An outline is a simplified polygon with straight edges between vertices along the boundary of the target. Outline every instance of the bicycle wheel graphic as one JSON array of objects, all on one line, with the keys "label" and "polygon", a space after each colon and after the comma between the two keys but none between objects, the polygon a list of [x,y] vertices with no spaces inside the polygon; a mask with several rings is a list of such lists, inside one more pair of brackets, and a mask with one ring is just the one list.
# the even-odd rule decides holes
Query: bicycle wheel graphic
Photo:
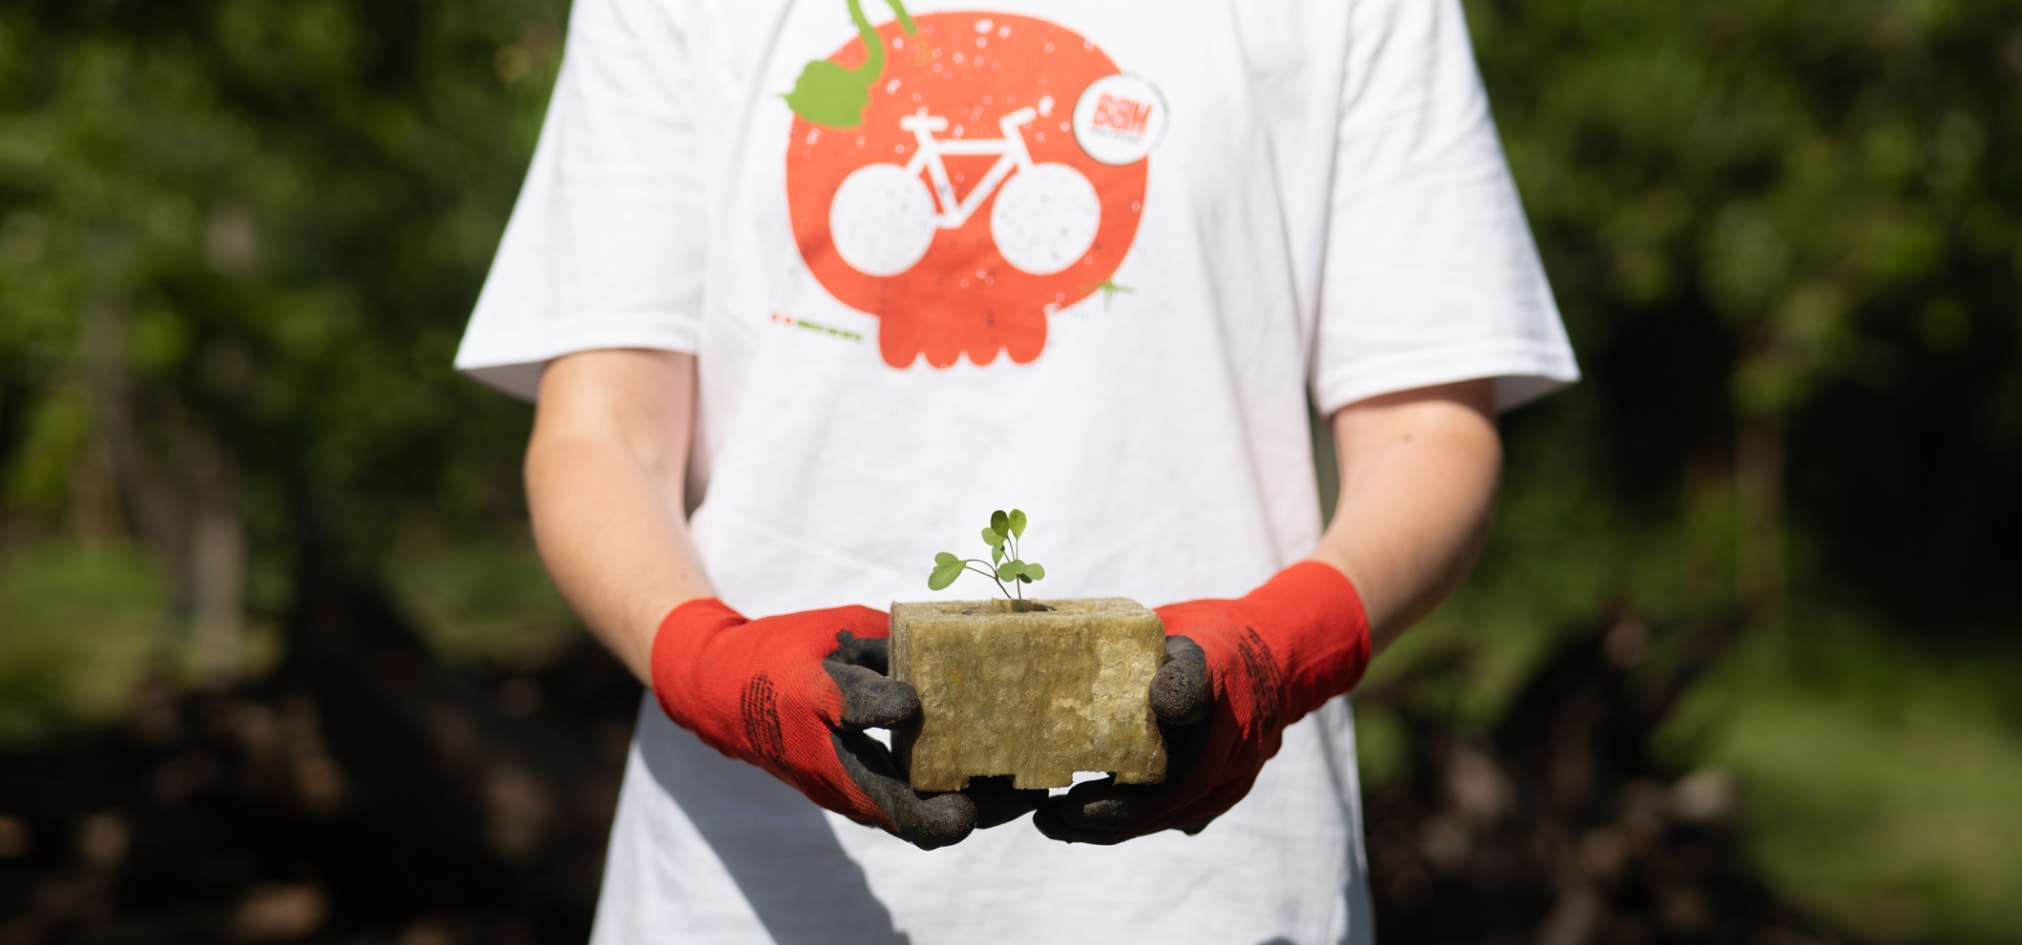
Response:
[{"label": "bicycle wheel graphic", "polygon": [[1082,172],[1067,164],[1042,162],[1015,173],[999,188],[991,215],[991,232],[1001,256],[1014,268],[1033,275],[1049,275],[1064,270],[1083,257],[1092,246],[1101,223],[1101,203],[1091,182]]},{"label": "bicycle wheel graphic", "polygon": [[933,198],[925,183],[897,164],[875,163],[861,167],[847,176],[839,187],[830,205],[829,225],[832,244],[845,263],[865,275],[881,277],[897,275],[911,269],[927,253],[936,232]]}]

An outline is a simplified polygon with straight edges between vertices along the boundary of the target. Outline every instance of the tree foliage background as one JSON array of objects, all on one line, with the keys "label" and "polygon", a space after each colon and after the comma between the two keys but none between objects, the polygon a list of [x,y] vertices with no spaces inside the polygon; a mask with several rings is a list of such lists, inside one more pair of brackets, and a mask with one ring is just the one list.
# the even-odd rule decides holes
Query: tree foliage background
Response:
[{"label": "tree foliage background", "polygon": [[[1746,853],[1778,890],[1842,929],[1876,941],[2022,941],[2015,905],[2022,819],[2004,799],[2022,779],[2022,698],[2012,684],[2022,614],[2006,591],[2022,571],[2022,178],[2021,9],[2004,0],[1721,0],[1684,6],[1613,0],[1469,0],[1477,47],[1519,183],[1589,380],[1508,420],[1510,471],[1499,527],[1475,580],[1378,670],[1365,714],[1365,762],[1378,789],[1410,758],[1426,712],[1467,731],[1493,727],[1552,646],[1583,626],[1634,642],[1643,676],[1722,626],[1731,642],[1660,732],[1656,751],[1677,769],[1711,771],[1741,784]],[[540,580],[524,531],[517,469],[528,411],[452,375],[448,362],[524,171],[562,49],[565,0],[416,4],[379,0],[17,0],[0,13],[0,741],[28,760],[59,754],[132,710],[137,679],[210,692],[258,680],[300,647],[305,585],[331,574],[387,594],[460,674],[493,682],[552,666],[574,639],[565,612]],[[27,813],[0,809],[0,864],[38,848]]]}]

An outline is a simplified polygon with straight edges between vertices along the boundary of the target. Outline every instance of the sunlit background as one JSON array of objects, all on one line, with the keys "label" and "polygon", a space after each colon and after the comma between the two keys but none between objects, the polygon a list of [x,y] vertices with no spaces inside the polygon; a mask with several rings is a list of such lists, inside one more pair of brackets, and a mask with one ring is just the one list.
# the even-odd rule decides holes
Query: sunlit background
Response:
[{"label": "sunlit background", "polygon": [[[2022,943],[2022,497],[2022,9],[2010,0],[1471,0],[1476,43],[1506,144],[1588,381],[1508,419],[1508,486],[1488,555],[1461,594],[1377,666],[1360,699],[1371,855],[1383,929],[1403,942]],[[517,474],[529,410],[454,376],[447,366],[526,167],[563,45],[562,0],[13,0],[0,9],[0,942],[568,942],[582,939],[636,690],[584,637],[544,579],[528,538]]]}]

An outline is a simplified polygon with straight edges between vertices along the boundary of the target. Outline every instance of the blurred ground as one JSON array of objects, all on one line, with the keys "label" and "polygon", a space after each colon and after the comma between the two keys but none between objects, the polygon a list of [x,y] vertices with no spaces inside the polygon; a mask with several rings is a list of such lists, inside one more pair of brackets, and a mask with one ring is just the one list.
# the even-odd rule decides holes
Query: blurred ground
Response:
[{"label": "blurred ground", "polygon": [[[38,559],[33,593],[17,557],[0,574],[0,606],[55,606],[60,573],[131,569],[128,595],[73,596],[40,634],[8,634],[10,647],[38,638],[44,671],[99,653],[94,670],[37,690],[9,687],[0,782],[0,945],[186,941],[571,942],[586,931],[608,819],[638,691],[570,622],[527,561],[496,549],[445,556],[405,593],[310,579],[269,628],[273,658],[248,681],[208,693],[116,657],[146,650],[152,590],[137,563],[77,552]],[[1368,784],[1369,857],[1385,936],[1401,942],[2012,942],[2003,910],[2019,864],[2003,838],[2011,769],[1993,731],[1978,735],[1945,671],[1888,674],[1904,712],[1847,712],[1841,702],[1866,663],[1856,654],[1801,681],[1779,678],[1789,656],[1768,645],[1735,650],[1734,626],[1658,627],[1626,612],[1510,647],[1459,636],[1467,596],[1383,664],[1358,697]],[[419,629],[447,616],[458,633]]]},{"label": "blurred ground", "polygon": [[267,674],[221,691],[198,692],[160,675],[141,676],[111,716],[0,752],[0,930],[0,942],[312,941],[317,942],[563,942],[583,939],[639,689],[585,639],[553,651],[533,673],[494,662],[489,669],[456,671],[440,660],[388,597],[369,585],[310,581],[277,628],[288,645]]}]

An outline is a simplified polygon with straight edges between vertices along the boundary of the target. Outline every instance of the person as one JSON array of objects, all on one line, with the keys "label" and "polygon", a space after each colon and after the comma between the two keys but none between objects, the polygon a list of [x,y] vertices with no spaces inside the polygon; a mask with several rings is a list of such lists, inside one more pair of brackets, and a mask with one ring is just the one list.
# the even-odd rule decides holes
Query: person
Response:
[{"label": "person", "polygon": [[[993,0],[981,4],[575,0],[563,65],[531,168],[455,363],[472,377],[537,404],[525,470],[533,529],[544,564],[589,628],[647,685],[611,838],[593,942],[1371,942],[1349,690],[1376,653],[1448,593],[1483,544],[1500,467],[1495,415],[1574,381],[1578,373],[1498,142],[1458,0],[1141,3]],[[1027,510],[1026,553],[1046,562],[1049,597],[1125,596],[1156,605],[1170,635],[1160,711],[1175,761],[1165,784],[1131,789],[1095,780],[1043,798],[982,784],[963,794],[912,793],[875,736],[918,710],[879,662],[890,601],[926,599],[934,554],[970,538],[991,508]],[[1323,531],[1314,458],[1314,410],[1332,436],[1340,473],[1336,512]]]}]

